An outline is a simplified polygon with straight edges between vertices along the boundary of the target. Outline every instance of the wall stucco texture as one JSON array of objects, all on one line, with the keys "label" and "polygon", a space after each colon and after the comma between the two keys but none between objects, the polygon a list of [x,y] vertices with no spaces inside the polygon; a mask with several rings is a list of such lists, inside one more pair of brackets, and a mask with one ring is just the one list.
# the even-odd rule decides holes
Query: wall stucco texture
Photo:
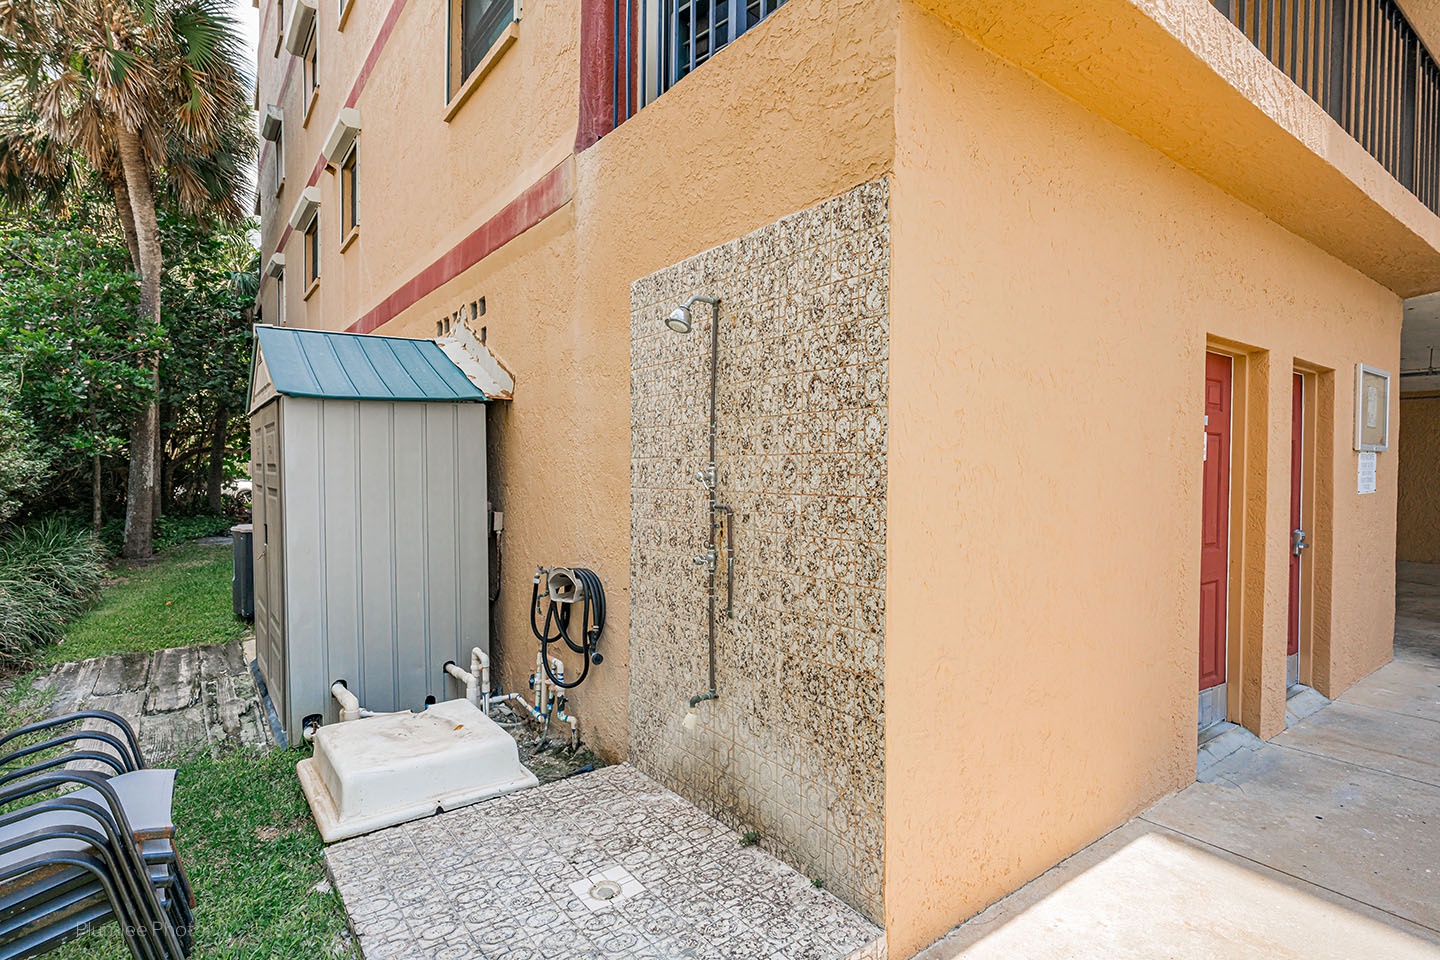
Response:
[{"label": "wall stucco texture", "polygon": [[1399,473],[1397,519],[1398,525],[1396,555],[1398,560],[1426,563],[1440,563],[1440,394],[1425,394],[1401,397],[1398,439]]},{"label": "wall stucco texture", "polygon": [[[885,517],[889,258],[887,184],[883,180],[859,187],[638,281],[632,286],[631,648],[630,761],[738,830],[755,830],[764,845],[878,922],[883,912]],[[697,303],[690,335],[678,335],[661,323],[677,304],[696,294],[719,298],[716,428],[717,498],[732,512],[734,567],[717,566],[716,699],[700,704],[688,730],[684,721],[688,697],[707,691],[707,575],[692,559],[710,549],[707,489],[694,478],[707,462],[711,309]]]},{"label": "wall stucco texture", "polygon": [[[376,333],[433,337],[435,321],[484,295],[487,344],[516,376],[515,400],[490,406],[491,498],[506,517],[501,598],[496,610],[498,676],[507,690],[525,689],[537,645],[530,637],[528,597],[536,564],[569,563],[591,565],[606,581],[609,603],[605,661],[571,697],[571,711],[581,718],[587,741],[612,760],[627,755],[629,664],[629,285],[636,279],[888,173],[893,151],[894,6],[855,0],[790,0],[762,25],[716,55],[715,68],[698,71],[574,160],[574,198],[562,210],[411,306]],[[400,191],[390,220],[416,253],[377,261],[376,297],[410,275],[406,271],[445,247],[434,238],[447,210],[463,211],[455,229],[438,235],[453,243],[546,170],[553,155],[538,139],[530,145],[534,174],[503,187],[484,179],[451,182],[443,210],[412,211]],[[532,18],[549,22],[552,7],[579,7],[571,0],[531,0],[516,44],[461,110],[485,116],[487,96],[508,97],[520,81],[502,80],[505,60],[526,64],[549,40],[530,31]],[[411,150],[407,182],[420,183],[437,163],[471,167],[475,143],[456,140],[435,156]],[[567,157],[577,107],[558,102],[545,107],[573,122],[570,132],[556,139]],[[406,13],[396,31],[407,44],[429,43]],[[325,303],[323,326],[344,326],[355,314]],[[362,136],[383,137],[393,119],[382,116]],[[574,84],[554,81],[569,97]]]},{"label": "wall stucco texture", "polygon": [[[1283,726],[1290,369],[1295,358],[1348,373],[1359,360],[1393,369],[1398,359],[1400,307],[1398,298],[932,16],[906,7],[897,52],[897,162],[892,197],[893,262],[887,621],[886,924],[892,956],[903,957],[1194,776],[1203,369],[1209,339],[1249,345],[1269,372],[1247,406],[1269,480],[1232,523],[1250,532],[1248,601],[1258,605],[1237,676],[1265,690],[1255,722],[1267,737]],[[1346,430],[1353,399],[1336,391],[1333,589],[1329,693],[1343,688],[1389,659],[1394,574],[1383,547],[1394,535],[1395,459],[1381,454],[1379,494],[1357,498]]]}]

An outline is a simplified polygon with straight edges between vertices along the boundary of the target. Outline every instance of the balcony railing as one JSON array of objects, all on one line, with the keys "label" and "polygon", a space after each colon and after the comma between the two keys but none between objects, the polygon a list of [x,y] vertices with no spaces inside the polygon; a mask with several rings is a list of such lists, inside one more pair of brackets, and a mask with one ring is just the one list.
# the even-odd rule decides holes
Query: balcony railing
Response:
[{"label": "balcony railing", "polygon": [[1286,73],[1401,182],[1432,210],[1440,214],[1440,67],[1393,0],[1214,0],[1215,5],[1277,66]]},{"label": "balcony railing", "polygon": [[614,0],[612,119],[615,127],[713,56],[716,52],[775,12],[786,0]]}]

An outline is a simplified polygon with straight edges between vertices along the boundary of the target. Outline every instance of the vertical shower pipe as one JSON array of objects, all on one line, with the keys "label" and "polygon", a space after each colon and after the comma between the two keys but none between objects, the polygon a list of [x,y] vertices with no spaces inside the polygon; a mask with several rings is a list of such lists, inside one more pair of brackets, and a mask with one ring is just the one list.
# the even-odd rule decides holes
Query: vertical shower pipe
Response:
[{"label": "vertical shower pipe", "polygon": [[718,298],[696,296],[691,302],[705,302],[711,306],[711,334],[710,357],[708,465],[705,475],[708,489],[709,543],[708,558],[709,578],[708,601],[708,691],[690,698],[690,706],[692,710],[701,702],[717,699],[715,658],[716,644],[716,607],[719,552],[717,548],[717,517],[722,507],[718,504],[717,435],[718,339]]}]

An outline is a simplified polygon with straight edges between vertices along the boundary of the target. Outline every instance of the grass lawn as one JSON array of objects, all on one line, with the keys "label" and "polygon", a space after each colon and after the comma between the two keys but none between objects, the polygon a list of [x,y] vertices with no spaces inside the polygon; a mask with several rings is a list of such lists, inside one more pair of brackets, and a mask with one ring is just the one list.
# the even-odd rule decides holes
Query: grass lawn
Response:
[{"label": "grass lawn", "polygon": [[[359,957],[347,935],[340,898],[324,882],[322,846],[295,776],[296,751],[276,750],[263,754],[240,752],[216,758],[203,751],[179,761],[174,814],[180,848],[197,895],[196,959],[209,960],[315,960]],[[231,616],[230,548],[190,544],[171,548],[150,564],[117,566],[97,605],[67,630],[65,642],[48,655],[46,664],[115,653],[240,640],[248,631]],[[114,925],[71,943],[53,955],[64,960],[125,960],[129,955]],[[44,705],[21,695],[29,685],[22,679],[0,707],[6,729],[27,721]]]},{"label": "grass lawn", "polygon": [[247,633],[246,626],[232,616],[231,585],[232,552],[229,546],[209,546],[191,543],[179,545],[163,552],[156,560],[141,564],[119,563],[112,570],[113,581],[105,588],[97,605],[86,615],[69,626],[62,642],[49,651],[42,662],[45,666],[121,652],[146,651],[197,644],[223,643],[241,640]]}]

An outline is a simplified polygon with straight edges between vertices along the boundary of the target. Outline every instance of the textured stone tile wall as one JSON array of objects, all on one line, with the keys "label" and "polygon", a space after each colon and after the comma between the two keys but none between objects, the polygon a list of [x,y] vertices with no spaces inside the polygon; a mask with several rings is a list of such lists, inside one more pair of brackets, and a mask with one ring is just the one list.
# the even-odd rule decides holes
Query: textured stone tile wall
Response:
[{"label": "textured stone tile wall", "polygon": [[[883,664],[889,264],[888,185],[872,182],[638,281],[632,287],[632,524],[630,746],[633,764],[736,829],[759,832],[761,844],[878,921],[882,912],[883,814]],[[707,490],[693,478],[707,463],[707,403],[711,308],[697,303],[692,333],[678,336],[663,325],[663,317],[693,294],[719,297],[718,491],[735,516],[734,617],[725,616],[723,567],[717,643],[718,700],[700,705],[694,729],[682,725],[690,697],[707,689],[706,573],[691,560],[708,549]]]}]

